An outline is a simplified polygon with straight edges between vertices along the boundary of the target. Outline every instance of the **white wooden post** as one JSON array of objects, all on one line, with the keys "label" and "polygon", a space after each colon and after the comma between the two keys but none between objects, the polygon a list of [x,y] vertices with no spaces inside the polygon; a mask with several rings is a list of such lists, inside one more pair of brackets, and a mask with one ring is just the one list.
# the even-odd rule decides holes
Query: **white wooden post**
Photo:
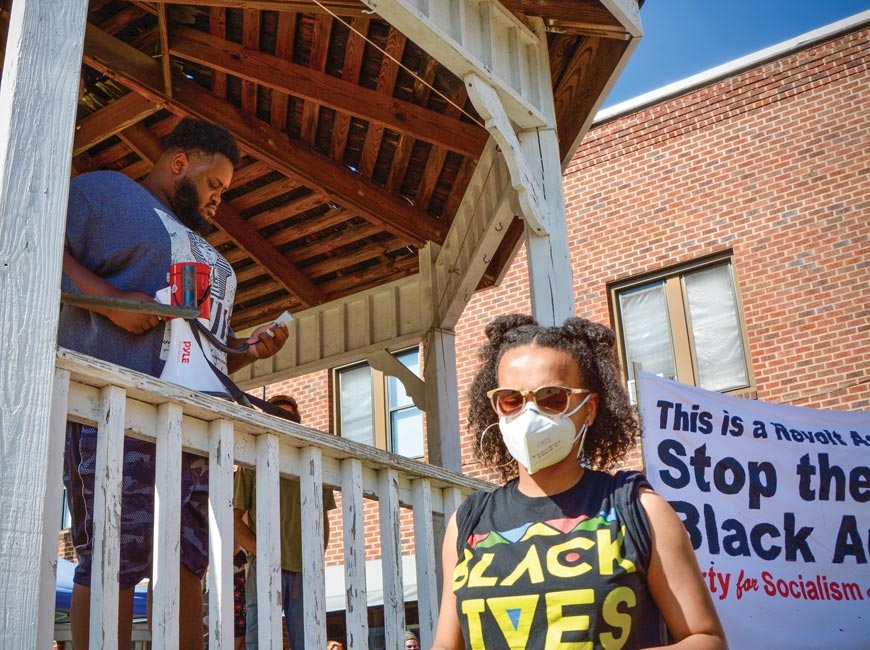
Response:
[{"label": "white wooden post", "polygon": [[61,492],[61,484],[65,432],[69,390],[70,373],[66,370],[56,369],[54,375],[50,423],[50,440],[47,467],[47,488],[45,493],[44,516],[45,533],[43,543],[39,591],[40,589],[39,624],[36,648],[51,648],[54,632],[54,615],[56,592],[56,568],[58,556],[57,540],[62,510],[62,504],[58,496]]},{"label": "white wooden post", "polygon": [[282,644],[280,552],[279,540],[280,536],[279,485],[279,473],[278,458],[279,448],[278,437],[273,434],[262,434],[257,438],[256,451],[256,529],[257,548],[256,563],[258,625],[258,642],[261,649],[280,650]]},{"label": "white wooden post", "polygon": [[397,471],[392,469],[383,469],[378,472],[378,487],[381,553],[381,565],[383,576],[383,600],[385,631],[385,648],[398,648],[403,646],[403,637],[405,624],[403,582],[400,540],[400,519],[398,477]]},{"label": "white wooden post", "polygon": [[300,483],[302,518],[302,546],[304,597],[304,611],[303,615],[306,647],[326,648],[326,611],[324,565],[324,529],[322,467],[322,457],[320,449],[314,446],[309,446],[300,450],[301,464]]},{"label": "white wooden post", "polygon": [[232,501],[233,497],[233,461],[234,429],[232,421],[223,419],[211,422],[209,426],[209,529],[210,569],[208,574],[209,612],[209,648],[230,648],[233,644],[234,632],[233,609],[233,580],[232,559],[234,546]]},{"label": "white wooden post", "polygon": [[152,577],[153,599],[152,615],[153,647],[157,650],[177,648],[179,643],[180,533],[181,504],[180,499],[182,436],[182,407],[175,403],[164,403],[157,408],[157,446],[155,460],[154,531]]},{"label": "white wooden post", "polygon": [[[37,648],[37,637],[40,595],[43,574],[54,575],[56,563],[43,561],[57,541],[59,519],[48,520],[45,502],[61,498],[57,476],[49,476],[49,469],[56,470],[50,420],[60,282],[61,256],[87,0],[17,0],[11,7],[0,91],[0,324],[4,333],[0,345],[0,503],[7,524],[0,528],[0,592],[0,648]],[[39,648],[49,648],[49,640],[40,635]],[[53,618],[52,610],[40,614]]]},{"label": "white wooden post", "polygon": [[460,425],[459,420],[458,387],[456,372],[455,332],[433,328],[428,331],[424,341],[424,381],[427,393],[426,400],[427,407],[426,414],[427,421],[429,462],[456,472],[461,472],[461,453],[459,435]]},{"label": "white wooden post", "polygon": [[419,640],[421,647],[431,648],[434,638],[434,632],[437,621],[439,600],[437,590],[436,542],[433,529],[431,484],[429,479],[415,479],[412,484],[416,572],[417,584],[419,628],[420,635]]},{"label": "white wooden post", "polygon": [[101,411],[98,426],[94,492],[93,548],[89,635],[91,650],[115,650],[118,646],[118,619],[120,552],[120,526],[126,398],[126,392],[120,387],[109,385],[101,390]]},{"label": "white wooden post", "polygon": [[531,228],[527,219],[525,229],[532,312],[541,325],[561,325],[567,317],[575,316],[575,304],[563,191],[561,166],[547,44],[547,37],[542,20],[538,18],[530,21],[537,38],[537,74],[543,90],[540,94],[542,112],[547,126],[518,132],[518,139],[526,159],[535,161],[535,171],[548,216],[547,234],[543,235]]},{"label": "white wooden post", "polygon": [[362,650],[368,648],[368,630],[365,563],[365,529],[362,464],[358,458],[349,458],[341,461],[342,505],[342,512],[345,570],[347,650]]}]

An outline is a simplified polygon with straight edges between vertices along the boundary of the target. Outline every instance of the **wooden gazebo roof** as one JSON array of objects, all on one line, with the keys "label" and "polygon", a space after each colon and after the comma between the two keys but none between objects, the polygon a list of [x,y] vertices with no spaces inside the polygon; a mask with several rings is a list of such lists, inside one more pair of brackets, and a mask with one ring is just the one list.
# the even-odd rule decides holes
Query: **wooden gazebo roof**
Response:
[{"label": "wooden gazebo roof", "polygon": [[[419,249],[428,242],[443,244],[489,135],[460,78],[414,42],[415,34],[401,34],[367,5],[355,0],[205,0],[196,4],[182,1],[90,0],[83,58],[82,82],[73,155],[73,175],[95,169],[114,169],[138,179],[147,173],[159,150],[159,142],[185,114],[211,120],[235,132],[244,154],[209,238],[234,266],[240,281],[233,323],[236,330],[270,320],[283,311],[298,312],[419,272]],[[542,17],[547,33],[561,160],[568,160],[631,40],[619,19],[598,0],[501,0],[521,22],[530,16]],[[494,284],[522,237],[522,220],[516,219],[479,282],[478,288]],[[0,14],[0,43],[4,43],[10,0]]]}]

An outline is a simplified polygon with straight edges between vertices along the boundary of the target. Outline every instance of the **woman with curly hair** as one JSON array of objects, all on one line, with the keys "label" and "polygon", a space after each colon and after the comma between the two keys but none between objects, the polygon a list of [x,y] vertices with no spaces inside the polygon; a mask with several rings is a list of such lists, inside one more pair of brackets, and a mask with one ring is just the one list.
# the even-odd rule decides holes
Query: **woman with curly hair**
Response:
[{"label": "woman with curly hair", "polygon": [[632,472],[607,473],[633,445],[640,431],[621,381],[614,354],[614,334],[610,329],[580,318],[570,318],[560,327],[541,327],[530,316],[512,315],[498,318],[485,328],[488,341],[481,351],[483,364],[472,382],[468,422],[475,435],[475,453],[482,463],[497,470],[507,482],[495,491],[472,494],[449,520],[443,548],[444,585],[440,615],[433,648],[440,650],[513,648],[641,648],[660,647],[714,649],[727,648],[725,636],[684,527],[670,505],[652,490],[641,473]]}]

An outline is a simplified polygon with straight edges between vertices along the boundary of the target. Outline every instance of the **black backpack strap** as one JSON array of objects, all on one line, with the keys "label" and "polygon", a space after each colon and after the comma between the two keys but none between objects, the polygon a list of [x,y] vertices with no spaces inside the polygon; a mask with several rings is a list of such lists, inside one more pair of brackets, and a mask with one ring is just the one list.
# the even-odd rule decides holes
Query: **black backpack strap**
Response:
[{"label": "black backpack strap", "polygon": [[488,505],[493,492],[488,491],[478,491],[470,495],[460,506],[456,512],[457,538],[457,549],[458,557],[462,558],[462,550],[467,543],[484,510]]}]

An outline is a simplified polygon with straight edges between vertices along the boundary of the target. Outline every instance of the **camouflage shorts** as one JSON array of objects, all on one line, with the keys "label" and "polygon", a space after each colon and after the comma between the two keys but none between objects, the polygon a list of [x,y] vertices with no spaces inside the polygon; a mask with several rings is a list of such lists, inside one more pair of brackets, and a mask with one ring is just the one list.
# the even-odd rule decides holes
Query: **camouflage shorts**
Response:
[{"label": "camouflage shorts", "polygon": [[[154,502],[155,444],[125,436],[124,444],[120,542],[121,550],[119,582],[122,589],[131,587],[150,575],[153,542]],[[79,560],[74,577],[74,583],[90,586],[93,545],[93,515],[97,433],[95,428],[68,421],[67,426],[64,465],[64,481],[72,521],[71,534]],[[208,460],[185,452],[182,456],[181,514],[181,563],[201,578],[208,565]]]}]

